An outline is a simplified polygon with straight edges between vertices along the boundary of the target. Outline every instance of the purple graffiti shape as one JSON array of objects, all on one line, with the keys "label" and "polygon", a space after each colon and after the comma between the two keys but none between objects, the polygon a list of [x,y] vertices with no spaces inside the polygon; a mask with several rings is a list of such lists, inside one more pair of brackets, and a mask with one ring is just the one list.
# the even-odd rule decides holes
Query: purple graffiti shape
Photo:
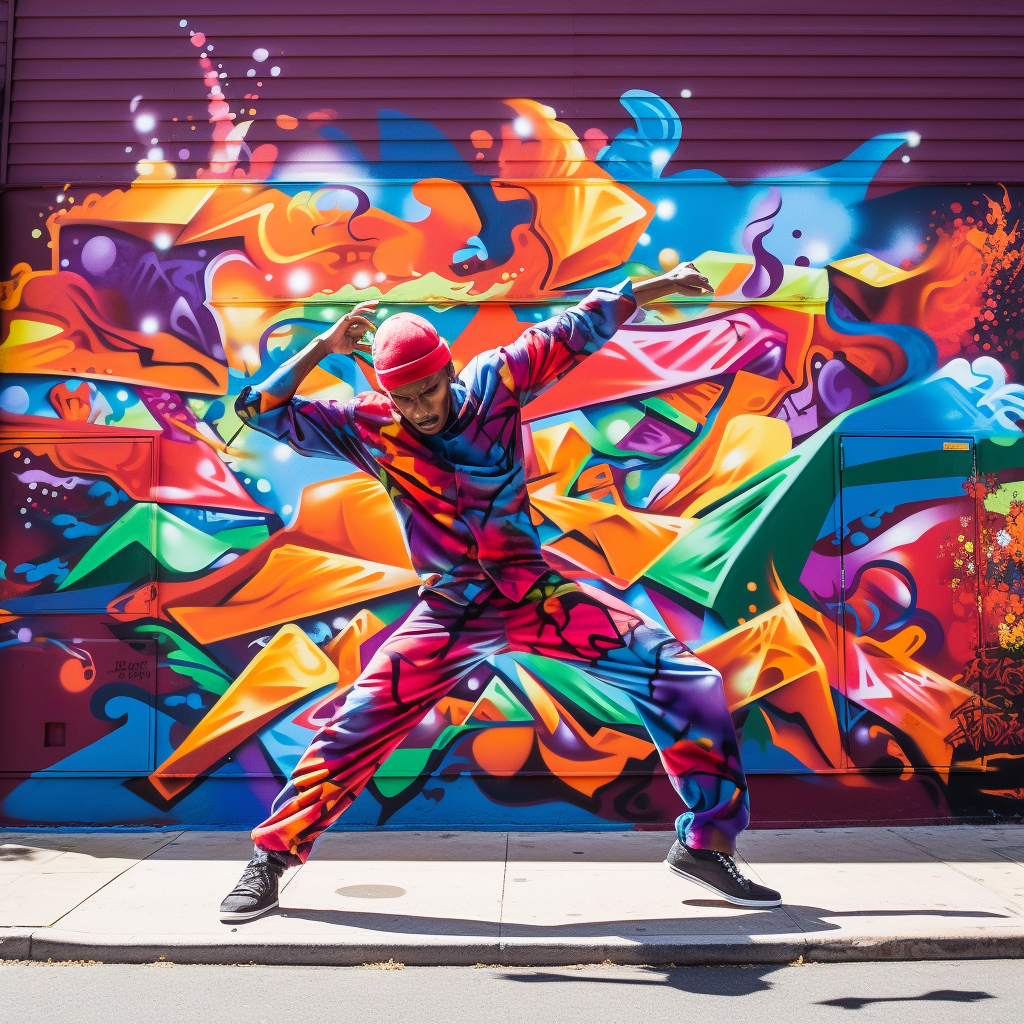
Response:
[{"label": "purple graffiti shape", "polygon": [[758,204],[754,211],[752,220],[746,225],[742,237],[742,242],[746,251],[755,257],[754,269],[742,285],[742,294],[747,298],[762,298],[775,291],[782,282],[784,269],[780,260],[764,248],[763,238],[772,231],[774,226],[773,219],[781,211],[782,199],[780,190],[776,186],[771,186],[767,197]]},{"label": "purple graffiti shape", "polygon": [[820,371],[817,382],[817,388],[820,399],[833,416],[868,401],[870,397],[868,389],[861,379],[840,360],[829,360]]}]

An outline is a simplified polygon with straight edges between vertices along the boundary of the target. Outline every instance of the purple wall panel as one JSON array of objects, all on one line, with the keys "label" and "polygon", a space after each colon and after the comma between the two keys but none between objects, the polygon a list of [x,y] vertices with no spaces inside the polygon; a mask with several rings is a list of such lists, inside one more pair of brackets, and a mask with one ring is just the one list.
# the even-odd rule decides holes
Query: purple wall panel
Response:
[{"label": "purple wall panel", "polygon": [[[879,179],[895,184],[935,181],[1020,180],[1024,15],[1019,3],[989,2],[972,5],[968,16],[960,3],[796,2],[716,4],[713,13],[693,3],[645,3],[630,6],[596,0],[511,5],[391,2],[366,5],[305,0],[294,14],[268,2],[171,5],[102,0],[85,7],[70,0],[24,0],[19,4],[14,58],[8,180],[12,183],[132,180],[138,145],[127,106],[140,93],[166,118],[160,141],[175,150],[206,140],[206,94],[182,17],[216,41],[215,58],[229,76],[224,89],[233,107],[254,87],[246,77],[253,48],[265,45],[281,75],[263,82],[248,144],[273,143],[284,151],[311,139],[309,114],[328,107],[335,126],[356,141],[369,159],[377,158],[378,110],[386,107],[436,124],[468,160],[476,156],[468,136],[478,128],[496,135],[511,115],[503,100],[526,96],[550,104],[581,138],[589,128],[611,136],[634,124],[618,100],[629,89],[646,89],[670,100],[683,119],[683,141],[666,173],[702,167],[733,178],[824,166],[841,159],[874,134],[913,130],[923,137],[911,164],[887,163]],[[300,117],[300,130],[286,133],[274,121],[279,113]]]}]

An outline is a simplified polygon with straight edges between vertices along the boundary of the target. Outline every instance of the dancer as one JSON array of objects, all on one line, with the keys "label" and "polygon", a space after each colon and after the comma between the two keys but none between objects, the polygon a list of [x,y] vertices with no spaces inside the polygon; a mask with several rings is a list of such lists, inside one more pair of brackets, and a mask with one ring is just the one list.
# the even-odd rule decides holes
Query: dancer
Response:
[{"label": "dancer", "polygon": [[[222,921],[251,920],[278,905],[278,880],[286,868],[304,863],[316,838],[347,809],[394,749],[441,697],[488,658],[503,652],[525,652],[574,661],[588,673],[628,695],[661,755],[667,773],[684,806],[666,862],[670,869],[740,906],[769,907],[781,904],[781,895],[744,877],[733,860],[736,836],[749,824],[747,789],[720,676],[675,638],[564,578],[544,562],[527,494],[520,407],[601,347],[640,305],[674,293],[701,296],[712,288],[692,264],[682,264],[664,275],[633,285],[596,289],[576,306],[527,330],[513,344],[483,353],[456,375],[447,346],[427,319],[404,311],[386,318],[367,344],[377,302],[361,303],[259,385],[244,388],[235,404],[242,421],[304,454],[345,459],[383,482],[403,524],[413,565],[423,580],[418,603],[373,656],[331,721],[316,734],[264,822],[254,830],[255,855],[220,908]],[[297,400],[296,391],[307,374],[329,354],[349,355],[369,351],[384,394],[365,392],[344,403]]]}]

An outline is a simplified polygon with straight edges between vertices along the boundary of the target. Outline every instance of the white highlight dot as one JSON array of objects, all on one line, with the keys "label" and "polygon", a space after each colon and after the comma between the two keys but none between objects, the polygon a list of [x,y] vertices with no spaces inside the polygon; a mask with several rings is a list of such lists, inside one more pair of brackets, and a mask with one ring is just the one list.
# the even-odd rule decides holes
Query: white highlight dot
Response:
[{"label": "white highlight dot", "polygon": [[164,156],[162,148],[158,147],[154,147],[149,150],[147,154],[147,159],[151,161],[162,161]]},{"label": "white highlight dot", "polygon": [[289,516],[293,511],[293,507],[289,504],[285,504],[287,505],[282,506],[281,512],[283,516]]},{"label": "white highlight dot", "polygon": [[312,285],[312,277],[308,271],[300,269],[292,272],[289,276],[288,281],[288,287],[294,294],[308,293]]},{"label": "white highlight dot", "polygon": [[251,78],[255,77],[256,73],[255,69],[248,69],[247,72],[247,77]]},{"label": "white highlight dot", "polygon": [[692,93],[690,89],[686,88],[681,90],[680,95],[683,98],[687,98],[687,99],[692,97]]},{"label": "white highlight dot", "polygon": [[125,152],[129,154],[132,152],[133,147],[132,146],[128,146],[125,148]]},{"label": "white highlight dot", "polygon": [[271,69],[271,76],[276,77],[280,75],[281,70],[279,66],[273,66]]},{"label": "white highlight dot", "polygon": [[186,28],[188,23],[186,19],[181,19],[179,22],[179,27]]},{"label": "white highlight dot", "polygon": [[659,173],[669,161],[671,154],[668,150],[661,148],[654,150],[651,154],[651,159],[652,167]]},{"label": "white highlight dot", "polygon": [[651,241],[651,236],[645,232],[641,234],[638,240],[639,244],[644,246],[649,245]]},{"label": "white highlight dot", "polygon": [[140,322],[140,329],[147,334],[155,334],[159,329],[159,323],[156,317],[152,316],[147,316]]},{"label": "white highlight dot", "polygon": [[805,252],[811,263],[823,264],[828,262],[831,257],[830,250],[827,244],[820,240],[810,240],[806,246]]},{"label": "white highlight dot", "polygon": [[265,479],[261,479],[257,481],[256,488],[260,493],[268,493],[271,489],[271,483]]},{"label": "white highlight dot", "polygon": [[167,233],[160,233],[154,239],[154,246],[160,250],[166,250],[172,245],[172,239]]},{"label": "white highlight dot", "polygon": [[656,214],[660,220],[670,220],[675,216],[677,209],[675,202],[669,199],[663,199],[657,203],[656,210]]},{"label": "white highlight dot", "polygon": [[903,155],[901,159],[901,163],[908,164],[910,161],[910,157],[907,155]]},{"label": "white highlight dot", "polygon": [[155,128],[156,120],[152,114],[144,113],[139,115],[135,118],[134,125],[137,131],[141,133],[146,133],[151,131]]},{"label": "white highlight dot", "polygon": [[370,286],[371,282],[371,278],[370,274],[364,271],[360,271],[354,275],[352,283],[355,288],[360,289],[364,289]]},{"label": "white highlight dot", "polygon": [[921,143],[921,135],[916,132],[909,132],[907,138],[907,145],[915,149]]},{"label": "white highlight dot", "polygon": [[524,116],[519,116],[513,122],[513,130],[521,137],[530,137],[533,133],[533,124],[531,120]]},{"label": "white highlight dot", "polygon": [[62,194],[58,194],[56,197],[56,202],[61,203],[65,200],[65,196],[62,192]]},{"label": "white highlight dot", "polygon": [[123,402],[127,400],[129,396],[127,390],[121,389],[116,392],[116,396],[118,400]]},{"label": "white highlight dot", "polygon": [[266,48],[260,47],[253,51],[252,56],[254,61],[261,63],[265,61],[269,56],[269,52]]}]

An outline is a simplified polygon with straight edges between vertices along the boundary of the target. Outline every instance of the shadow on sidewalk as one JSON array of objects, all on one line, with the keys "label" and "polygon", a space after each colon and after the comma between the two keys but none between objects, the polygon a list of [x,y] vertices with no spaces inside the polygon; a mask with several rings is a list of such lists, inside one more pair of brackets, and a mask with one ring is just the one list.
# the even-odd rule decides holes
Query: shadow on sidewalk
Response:
[{"label": "shadow on sidewalk", "polygon": [[688,900],[685,905],[735,911],[727,917],[687,917],[587,922],[543,925],[351,911],[280,908],[273,916],[370,931],[403,934],[450,936],[493,936],[497,928],[500,938],[598,938],[611,936],[635,939],[659,937],[684,939],[696,935],[728,935],[743,936],[812,933],[838,930],[841,926],[827,918],[922,917],[969,919],[1008,919],[1005,914],[956,910],[892,910],[834,911],[823,908],[791,904],[768,910],[743,910],[719,900]]}]

